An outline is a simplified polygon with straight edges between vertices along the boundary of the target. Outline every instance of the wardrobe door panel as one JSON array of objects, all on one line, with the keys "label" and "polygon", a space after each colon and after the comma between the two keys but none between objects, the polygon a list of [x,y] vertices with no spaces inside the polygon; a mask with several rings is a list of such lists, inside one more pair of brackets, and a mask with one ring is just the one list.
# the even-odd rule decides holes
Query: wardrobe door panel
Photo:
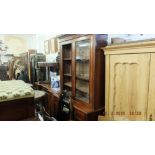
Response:
[{"label": "wardrobe door panel", "polygon": [[148,94],[149,76],[150,54],[145,53],[147,54],[129,54],[111,55],[110,58],[110,88],[109,93],[110,91],[109,102],[109,114],[111,119],[114,120],[146,120],[147,110]]}]

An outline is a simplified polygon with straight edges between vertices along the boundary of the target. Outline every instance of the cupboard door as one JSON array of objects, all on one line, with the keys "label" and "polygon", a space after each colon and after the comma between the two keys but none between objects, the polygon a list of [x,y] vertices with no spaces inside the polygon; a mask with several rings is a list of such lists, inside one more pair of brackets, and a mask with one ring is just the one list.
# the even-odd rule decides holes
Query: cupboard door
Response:
[{"label": "cupboard door", "polygon": [[148,106],[147,116],[147,120],[151,120],[155,121],[155,68],[154,70],[155,62],[155,55],[153,52],[151,55],[150,71],[150,78],[149,91]]},{"label": "cupboard door", "polygon": [[109,101],[109,115],[112,120],[146,120],[147,103],[148,97],[149,76],[150,54],[126,54],[122,55],[114,55],[110,56],[110,80]]}]

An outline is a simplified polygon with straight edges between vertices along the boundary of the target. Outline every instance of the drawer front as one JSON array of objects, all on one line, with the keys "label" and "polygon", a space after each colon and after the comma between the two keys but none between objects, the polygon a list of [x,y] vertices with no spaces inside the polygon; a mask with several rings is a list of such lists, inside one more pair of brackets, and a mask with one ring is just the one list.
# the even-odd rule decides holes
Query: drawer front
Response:
[{"label": "drawer front", "polygon": [[85,121],[86,120],[86,116],[85,113],[82,112],[76,109],[74,109],[74,116],[75,120],[80,121]]}]

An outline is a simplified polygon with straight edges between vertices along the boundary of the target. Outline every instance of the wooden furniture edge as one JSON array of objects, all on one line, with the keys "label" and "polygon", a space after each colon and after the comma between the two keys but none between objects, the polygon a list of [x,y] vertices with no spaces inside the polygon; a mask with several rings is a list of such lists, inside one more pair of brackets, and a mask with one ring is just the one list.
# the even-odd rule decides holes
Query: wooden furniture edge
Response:
[{"label": "wooden furniture edge", "polygon": [[[132,42],[128,43],[120,44],[109,45],[105,47],[100,48],[103,50],[104,50],[105,55],[111,54],[115,54],[130,53],[148,53],[155,52],[155,40],[147,40],[143,41]],[[146,49],[148,50],[144,50],[142,51],[144,52],[140,51],[140,49]],[[130,50],[133,49],[132,51]]]}]

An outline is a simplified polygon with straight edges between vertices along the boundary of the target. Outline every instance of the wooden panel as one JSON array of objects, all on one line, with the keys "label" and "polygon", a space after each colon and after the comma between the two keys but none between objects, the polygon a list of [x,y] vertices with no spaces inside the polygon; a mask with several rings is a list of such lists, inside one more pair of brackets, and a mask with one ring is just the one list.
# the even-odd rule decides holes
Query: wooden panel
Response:
[{"label": "wooden panel", "polygon": [[155,40],[150,40],[152,41],[144,41],[132,42],[123,44],[119,44],[108,46],[102,49],[106,50],[105,51],[105,54],[115,54],[134,53],[138,54],[139,53],[146,53],[155,52]]},{"label": "wooden panel", "polygon": [[105,107],[105,95],[102,94],[105,94],[105,59],[104,52],[100,50],[96,50],[95,55],[95,69],[94,80],[95,84],[94,85],[95,89],[94,94],[94,109],[97,109]]},{"label": "wooden panel", "polygon": [[57,118],[58,109],[59,99],[58,97],[54,96],[53,95],[54,101],[53,100],[54,106],[54,117]]},{"label": "wooden panel", "polygon": [[151,120],[155,121],[155,68],[154,70],[155,64],[155,53],[152,53],[151,56],[150,71],[150,79],[149,90],[148,105],[147,120]]},{"label": "wooden panel", "polygon": [[110,84],[109,86],[110,80],[110,56],[108,55],[106,55],[106,61],[105,74],[106,72],[105,77],[105,91],[106,89],[105,94],[105,115],[109,115],[109,96],[110,90],[109,92],[110,87],[109,89]]},{"label": "wooden panel", "polygon": [[54,114],[54,110],[53,99],[53,95],[49,93],[48,94],[48,98],[47,109],[46,110],[50,116],[53,116]]},{"label": "wooden panel", "polygon": [[14,100],[2,102],[0,104],[0,121],[15,121],[22,120],[32,117],[36,116],[35,115],[34,102],[34,98],[32,97],[30,98],[25,98]]},{"label": "wooden panel", "polygon": [[147,103],[148,95],[149,74],[149,70],[150,54],[126,54],[124,55],[114,55],[110,56],[110,90],[109,112],[111,119],[118,120],[146,120]]},{"label": "wooden panel", "polygon": [[72,100],[74,115],[74,120],[83,121],[97,121],[98,117],[98,115],[102,115],[104,110],[104,108],[99,109],[94,111],[95,110],[91,111],[93,110],[85,104],[81,102],[76,100]]},{"label": "wooden panel", "polygon": [[75,120],[80,121],[84,121],[85,119],[85,114],[82,112],[76,109],[75,108],[74,117],[75,115]]},{"label": "wooden panel", "polygon": [[75,59],[76,55],[75,46],[75,42],[73,42],[72,45],[72,73],[71,71],[72,77],[72,98],[75,99],[75,84],[76,86],[75,81],[76,83],[75,78],[76,74],[75,70],[76,64],[75,66],[76,62]]},{"label": "wooden panel", "polygon": [[57,36],[58,40],[58,42],[62,42],[75,39],[80,37],[88,35],[89,34],[65,34]]}]

